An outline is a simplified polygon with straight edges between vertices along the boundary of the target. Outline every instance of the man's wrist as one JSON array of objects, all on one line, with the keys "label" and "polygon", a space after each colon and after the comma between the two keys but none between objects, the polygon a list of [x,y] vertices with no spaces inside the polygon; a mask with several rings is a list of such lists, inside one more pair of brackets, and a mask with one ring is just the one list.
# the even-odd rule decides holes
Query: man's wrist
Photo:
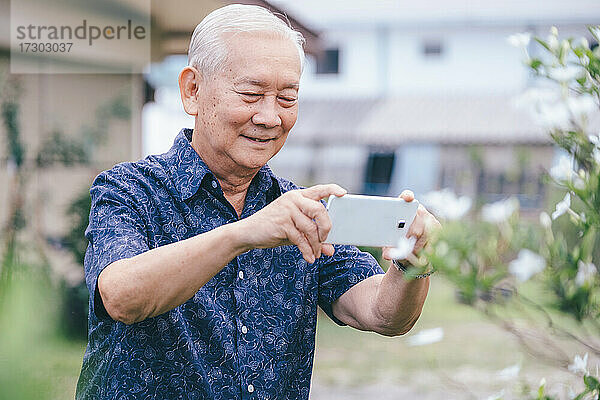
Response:
[{"label": "man's wrist", "polygon": [[234,252],[235,256],[242,254],[254,248],[253,244],[249,242],[248,238],[253,236],[247,232],[247,225],[245,220],[241,220],[230,224],[226,224],[220,227],[223,229],[225,234],[229,240],[233,247]]},{"label": "man's wrist", "polygon": [[[404,274],[411,268],[411,265],[406,262],[404,262],[400,260],[394,259],[392,263],[396,269]],[[413,276],[414,279],[420,279],[425,278],[433,274],[433,270],[428,271],[422,274],[418,274]]]}]

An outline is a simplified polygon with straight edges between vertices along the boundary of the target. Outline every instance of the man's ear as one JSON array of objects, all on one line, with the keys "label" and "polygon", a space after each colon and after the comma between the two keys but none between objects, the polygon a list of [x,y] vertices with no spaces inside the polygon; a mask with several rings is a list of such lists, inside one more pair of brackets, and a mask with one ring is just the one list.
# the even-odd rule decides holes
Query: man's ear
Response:
[{"label": "man's ear", "polygon": [[198,113],[198,92],[202,79],[200,72],[195,67],[187,66],[180,72],[178,80],[181,98],[184,109],[188,114],[196,116]]}]

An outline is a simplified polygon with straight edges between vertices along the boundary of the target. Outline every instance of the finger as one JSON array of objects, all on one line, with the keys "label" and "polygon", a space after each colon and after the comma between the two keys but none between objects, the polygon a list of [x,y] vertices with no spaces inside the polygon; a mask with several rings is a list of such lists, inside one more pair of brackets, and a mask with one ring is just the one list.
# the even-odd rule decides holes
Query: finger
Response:
[{"label": "finger", "polygon": [[324,254],[328,256],[333,256],[335,252],[335,249],[333,245],[331,244],[321,244],[321,250],[322,254]]},{"label": "finger", "polygon": [[424,236],[419,237],[415,243],[412,253],[416,255],[416,254],[426,246],[428,242],[428,238],[426,235],[422,235]]},{"label": "finger", "polygon": [[291,213],[292,220],[296,228],[307,240],[312,250],[312,252],[315,258],[319,258],[321,254],[321,242],[319,239],[319,235],[318,228],[316,224],[312,219],[308,217],[299,210]]},{"label": "finger", "polygon": [[324,185],[317,185],[304,189],[299,190],[302,194],[302,195],[316,201],[329,197],[330,195],[334,195],[340,197],[346,194],[348,192],[338,185],[334,184],[326,184]]},{"label": "finger", "polygon": [[434,232],[438,230],[442,227],[441,223],[432,214],[428,213],[428,217],[426,220],[425,228],[426,232]]},{"label": "finger", "polygon": [[421,214],[424,228],[424,233],[428,234],[433,232],[442,227],[440,223],[430,212],[426,210],[426,208],[419,204],[418,212]]},{"label": "finger", "polygon": [[290,242],[296,245],[302,254],[304,259],[311,264],[315,262],[315,257],[312,248],[310,244],[304,235],[298,230],[294,227],[289,227],[287,233],[287,235]]},{"label": "finger", "polygon": [[386,260],[391,260],[391,258],[389,254],[391,247],[384,247],[382,250],[382,258],[384,258]]},{"label": "finger", "polygon": [[424,224],[422,219],[417,216],[409,228],[406,235],[408,237],[414,237],[418,239],[423,235],[424,231]]},{"label": "finger", "polygon": [[407,234],[408,237],[413,236],[417,238],[417,239],[423,235],[425,231],[425,227],[427,218],[429,214],[423,206],[419,204],[416,215],[413,221],[409,227]]},{"label": "finger", "polygon": [[400,195],[399,197],[403,199],[404,201],[408,202],[412,202],[414,199],[414,193],[410,190],[404,190]]},{"label": "finger", "polygon": [[293,200],[302,213],[311,219],[314,219],[318,230],[318,238],[320,242],[325,241],[332,226],[331,221],[326,209],[322,203],[318,201],[315,201],[301,196],[293,199]]}]

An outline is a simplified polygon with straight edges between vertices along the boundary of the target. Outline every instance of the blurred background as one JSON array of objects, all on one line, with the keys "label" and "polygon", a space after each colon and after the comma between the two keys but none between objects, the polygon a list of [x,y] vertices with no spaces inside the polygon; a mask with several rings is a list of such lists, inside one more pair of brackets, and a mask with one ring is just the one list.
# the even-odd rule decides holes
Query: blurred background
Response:
[{"label": "blurred background", "polygon": [[[302,185],[335,182],[355,193],[395,196],[407,187],[419,195],[446,187],[484,203],[517,196],[524,214],[537,215],[553,195],[543,178],[561,154],[544,130],[534,123],[526,111],[515,106],[515,97],[537,83],[529,70],[522,65],[523,50],[508,44],[507,36],[522,31],[545,37],[553,25],[565,36],[586,37],[592,48],[599,46],[585,26],[600,23],[600,3],[596,0],[513,0],[499,1],[432,0],[419,2],[399,0],[364,1],[358,0],[240,1],[261,5],[286,16],[306,38],[307,63],[301,81],[299,119],[282,151],[269,163],[275,172]],[[5,311],[0,328],[0,398],[14,398],[2,383],[25,381],[13,393],[22,393],[26,385],[35,398],[72,398],[85,346],[87,326],[87,291],[83,282],[84,231],[89,210],[89,187],[95,175],[117,163],[167,151],[181,127],[193,127],[193,119],[182,111],[177,84],[178,73],[187,63],[186,53],[191,32],[207,13],[230,2],[213,0],[152,0],[150,9],[151,33],[150,61],[142,73],[62,73],[15,74],[10,72],[10,0],[0,0],[0,100],[3,106],[0,133],[0,209],[2,272],[28,270],[41,279],[41,286],[20,289],[17,293],[38,293],[31,299],[16,297],[0,303]],[[484,316],[455,301],[455,293],[443,280],[434,280],[424,313],[413,333],[426,332],[424,342],[407,338],[387,338],[334,326],[325,316],[319,320],[312,399],[485,398],[498,391],[511,372],[505,368],[516,365],[527,371],[522,385],[535,385],[543,375],[563,373],[547,369],[519,351],[517,340],[486,320]],[[82,17],[100,13],[110,21],[112,7],[98,8],[92,1],[52,3]],[[97,66],[107,61],[100,51],[79,57],[78,67]],[[143,9],[141,0],[105,1],[109,6],[135,12]],[[48,60],[26,56],[20,62],[42,65]],[[55,327],[41,330],[31,329],[41,322]],[[44,14],[47,4],[39,1],[38,11]],[[535,56],[535,47],[530,45],[530,56]]]}]

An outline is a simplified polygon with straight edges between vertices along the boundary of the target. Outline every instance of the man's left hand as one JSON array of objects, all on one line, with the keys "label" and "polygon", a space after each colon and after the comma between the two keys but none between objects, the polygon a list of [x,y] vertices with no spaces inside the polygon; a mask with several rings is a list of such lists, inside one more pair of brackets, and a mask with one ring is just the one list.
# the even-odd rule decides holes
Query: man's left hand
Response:
[{"label": "man's left hand", "polygon": [[[414,237],[416,240],[412,254],[417,255],[419,251],[425,247],[433,231],[434,231],[442,227],[440,223],[422,204],[419,204],[415,218],[409,228],[407,233],[407,237]],[[414,193],[409,190],[404,190],[399,197],[408,202],[412,202],[414,199]],[[384,259],[391,260],[389,253],[391,248],[389,247],[384,247],[382,255]]]}]

